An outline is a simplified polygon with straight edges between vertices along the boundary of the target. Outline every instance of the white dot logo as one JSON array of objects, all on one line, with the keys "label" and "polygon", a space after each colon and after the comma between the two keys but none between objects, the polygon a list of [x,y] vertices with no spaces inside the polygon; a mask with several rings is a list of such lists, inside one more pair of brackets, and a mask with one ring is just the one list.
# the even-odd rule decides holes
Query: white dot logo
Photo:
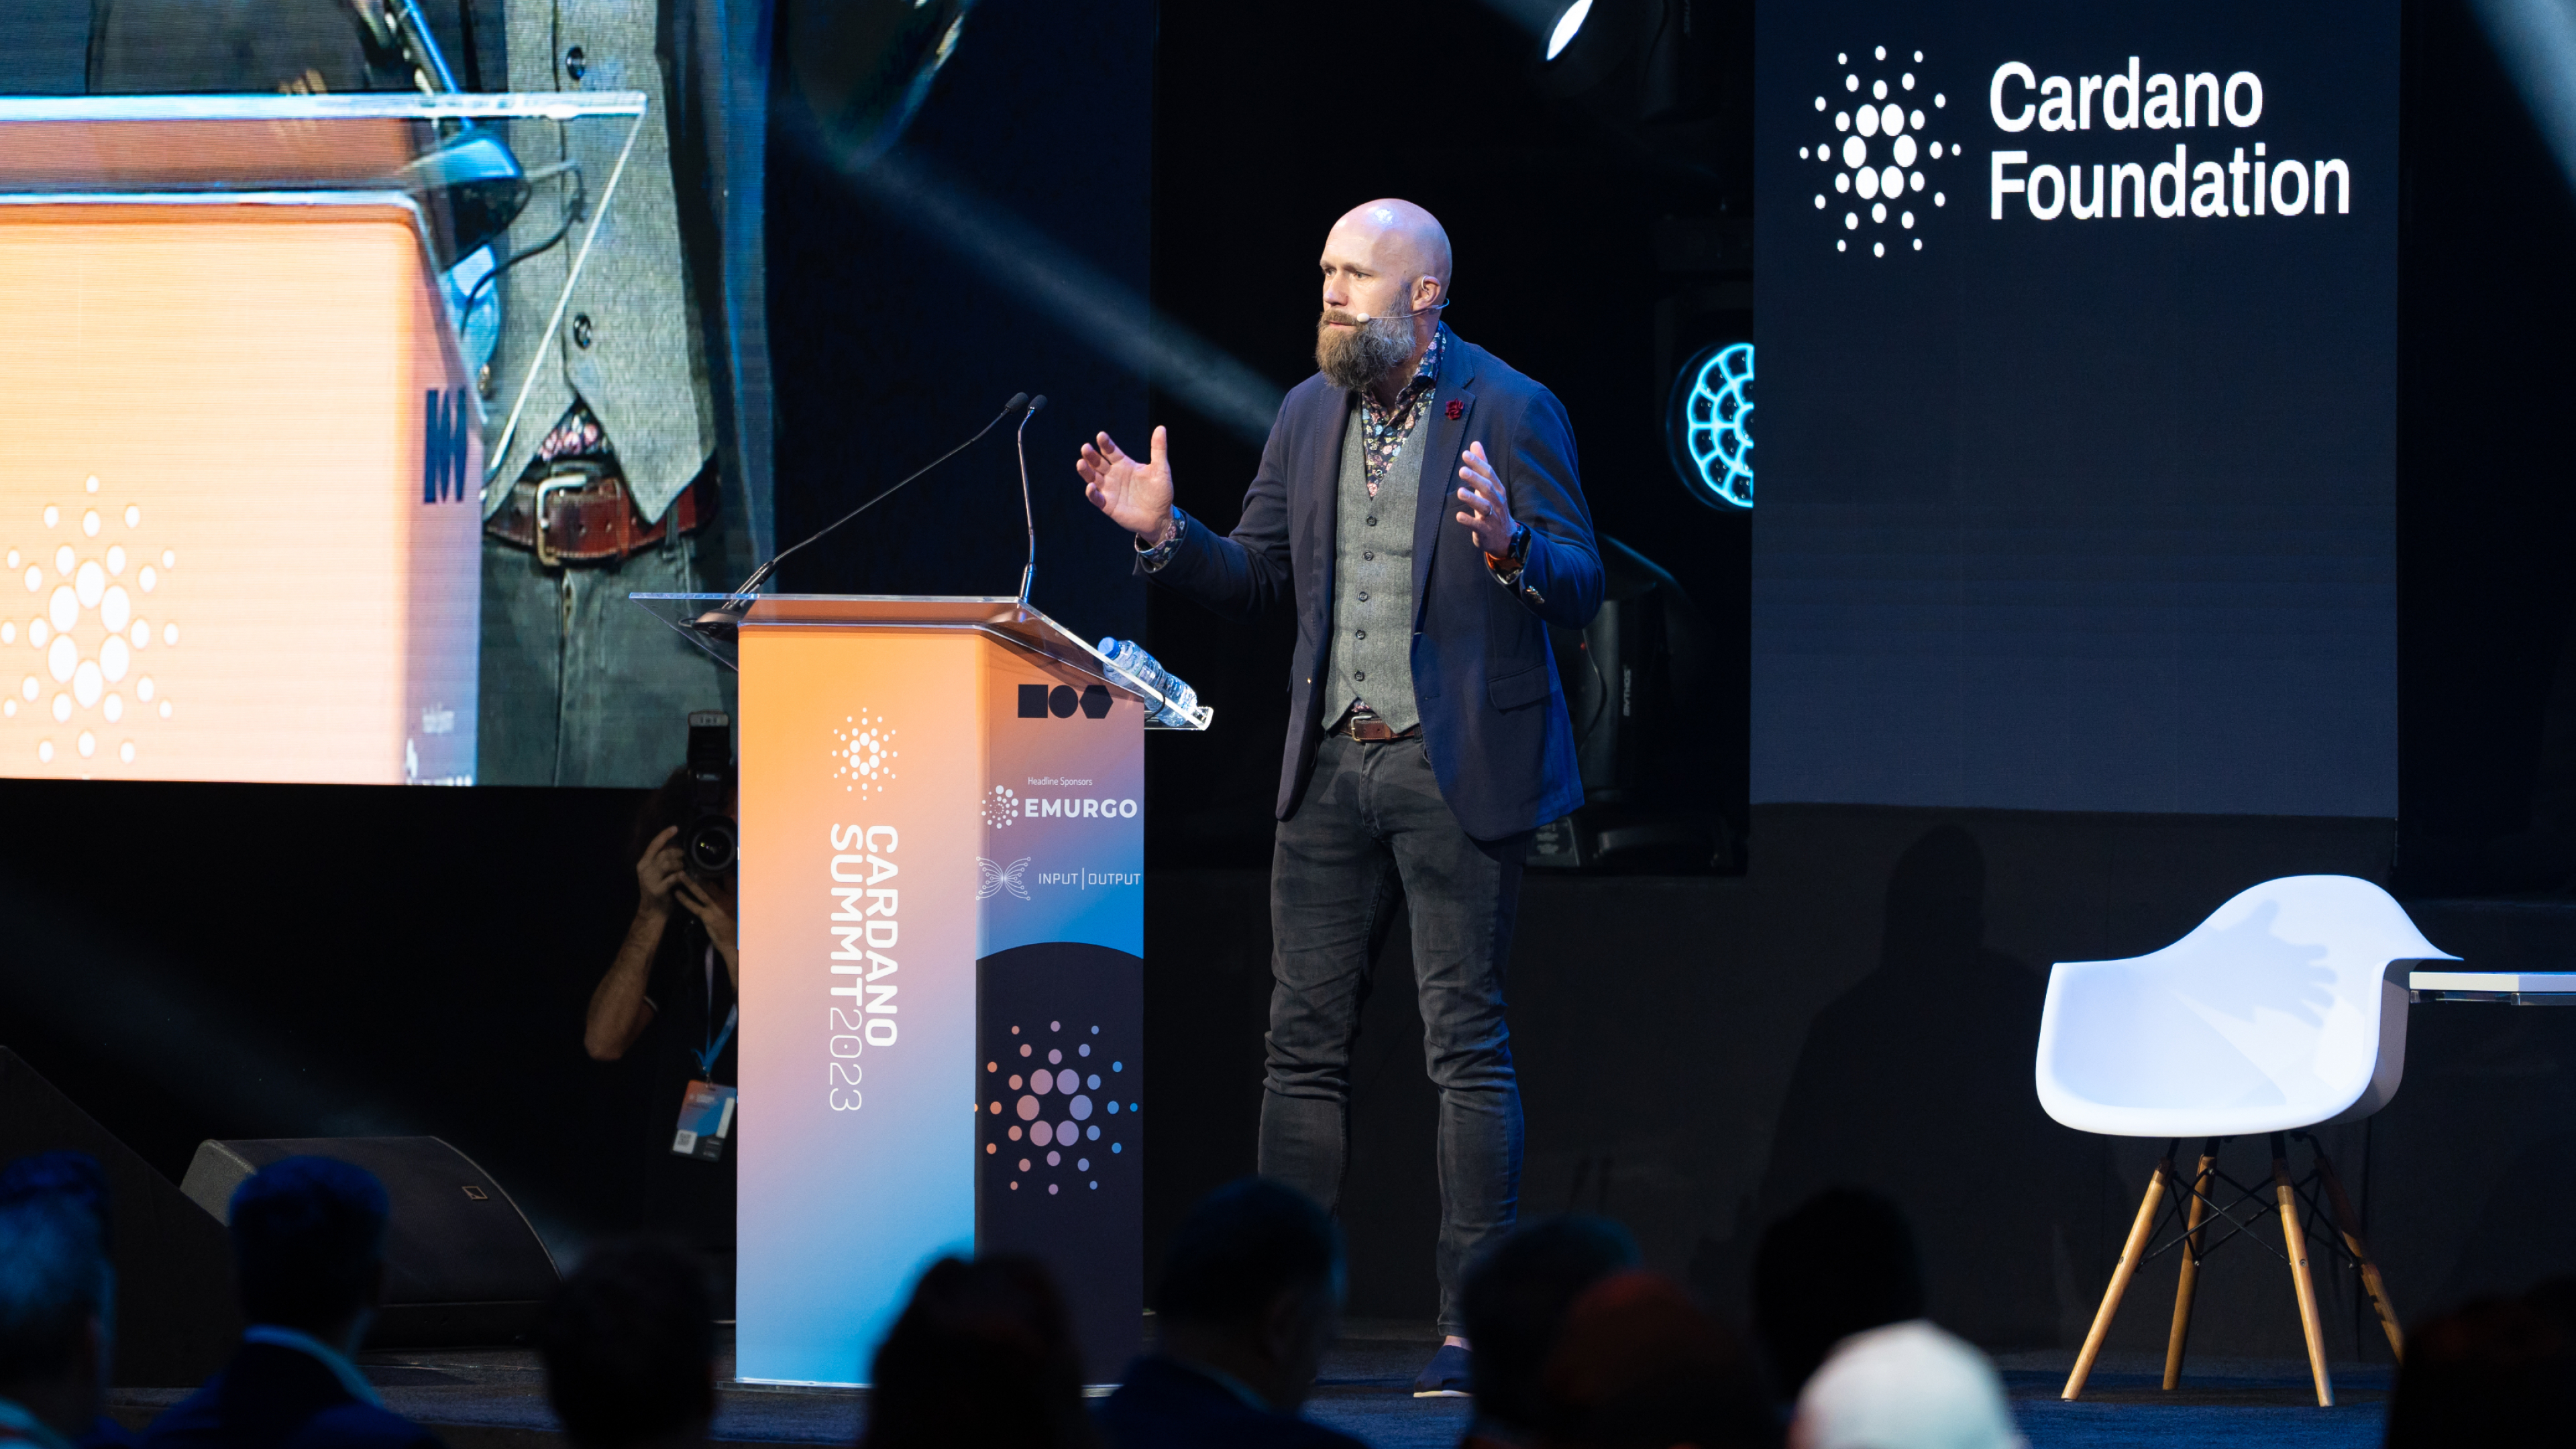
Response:
[{"label": "white dot logo", "polygon": [[1008,828],[1018,816],[1020,806],[1016,793],[1007,786],[995,785],[985,798],[981,813],[984,826],[994,829]]},{"label": "white dot logo", "polygon": [[1946,109],[1946,93],[1932,90],[1921,73],[1924,51],[1911,51],[1911,61],[1881,45],[1863,54],[1837,53],[1835,85],[1812,100],[1820,136],[1827,124],[1833,132],[1814,144],[1797,147],[1798,158],[1824,168],[1814,183],[1813,210],[1823,215],[1837,253],[1862,251],[1875,258],[1925,250],[1924,228],[1934,210],[1947,207],[1942,175],[1959,148],[1935,136]]},{"label": "white dot logo", "polygon": [[[47,720],[70,731],[65,738],[48,733],[33,742],[37,762],[49,765],[66,754],[84,763],[104,754],[131,766],[144,751],[128,731],[147,717],[173,718],[175,706],[142,665],[146,649],[176,647],[180,635],[175,620],[146,618],[147,604],[167,601],[166,585],[179,564],[175,550],[160,549],[157,564],[134,568],[134,557],[149,555],[141,539],[146,510],[130,501],[119,507],[44,505],[36,517],[47,535],[6,549],[6,570],[25,587],[29,614],[0,620],[0,647],[23,642],[33,653],[13,694],[0,695],[0,718]],[[99,495],[102,482],[95,475],[84,480],[84,494]]]},{"label": "white dot logo", "polygon": [[847,792],[863,796],[880,795],[895,776],[899,753],[895,748],[895,734],[881,714],[873,715],[864,710],[845,717],[845,726],[834,729],[835,776],[843,780]]}]

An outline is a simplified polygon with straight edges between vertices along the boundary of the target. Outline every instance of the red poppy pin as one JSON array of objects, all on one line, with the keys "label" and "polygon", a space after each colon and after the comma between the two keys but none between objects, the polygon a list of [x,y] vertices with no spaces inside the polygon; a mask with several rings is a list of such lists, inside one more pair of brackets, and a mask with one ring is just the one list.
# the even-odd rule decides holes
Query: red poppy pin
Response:
[{"label": "red poppy pin", "polygon": [[1446,406],[1446,417],[1452,421],[1460,420],[1465,410],[1463,400],[1451,399]]}]

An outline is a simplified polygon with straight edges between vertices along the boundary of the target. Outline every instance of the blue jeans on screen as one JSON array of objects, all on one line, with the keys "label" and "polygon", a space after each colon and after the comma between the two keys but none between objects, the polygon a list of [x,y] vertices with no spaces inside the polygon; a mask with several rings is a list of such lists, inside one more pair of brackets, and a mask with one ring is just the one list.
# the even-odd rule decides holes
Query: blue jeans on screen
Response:
[{"label": "blue jeans on screen", "polygon": [[1482,842],[1467,835],[1441,796],[1420,738],[1368,743],[1337,735],[1325,739],[1299,808],[1277,829],[1272,886],[1273,983],[1258,1170],[1336,1208],[1348,1155],[1350,1061],[1372,979],[1372,950],[1399,901],[1407,907],[1428,1075],[1440,1094],[1436,1160],[1443,1219],[1435,1256],[1442,1333],[1461,1334],[1460,1281],[1476,1255],[1514,1226],[1523,1149],[1523,1121],[1506,1024],[1503,982],[1528,834]]}]

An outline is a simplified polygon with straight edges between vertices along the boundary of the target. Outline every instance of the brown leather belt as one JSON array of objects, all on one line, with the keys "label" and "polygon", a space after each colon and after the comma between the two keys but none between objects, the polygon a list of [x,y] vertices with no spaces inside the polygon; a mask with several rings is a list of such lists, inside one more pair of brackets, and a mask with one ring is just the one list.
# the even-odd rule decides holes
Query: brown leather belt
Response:
[{"label": "brown leather belt", "polygon": [[541,476],[522,476],[484,527],[496,539],[534,551],[543,566],[618,562],[671,536],[693,534],[699,526],[696,483],[682,492],[659,520],[648,523],[639,517],[620,476],[598,464],[566,462]]},{"label": "brown leather belt", "polygon": [[1335,731],[1360,742],[1382,742],[1419,737],[1422,726],[1418,723],[1400,732],[1393,729],[1382,719],[1373,715],[1353,715],[1345,718]]}]

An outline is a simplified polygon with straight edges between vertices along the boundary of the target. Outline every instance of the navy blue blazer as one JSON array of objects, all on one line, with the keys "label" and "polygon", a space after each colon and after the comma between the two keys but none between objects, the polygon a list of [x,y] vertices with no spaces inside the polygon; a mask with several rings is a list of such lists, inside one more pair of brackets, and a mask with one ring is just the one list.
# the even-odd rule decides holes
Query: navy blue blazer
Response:
[{"label": "navy blue blazer", "polygon": [[[1412,672],[1426,749],[1444,799],[1470,836],[1497,840],[1561,818],[1583,802],[1572,731],[1544,626],[1582,627],[1601,602],[1603,570],[1577,474],[1574,443],[1566,410],[1548,389],[1451,332],[1437,389],[1420,422],[1426,447],[1414,536]],[[1292,815],[1312,770],[1330,702],[1321,698],[1331,640],[1340,455],[1353,397],[1317,374],[1290,391],[1280,410],[1232,535],[1192,525],[1153,579],[1222,613],[1250,617],[1284,601],[1297,609],[1299,627],[1277,817]],[[1519,586],[1507,589],[1495,580],[1466,526],[1456,521],[1459,455],[1480,441],[1508,495],[1513,517],[1532,531]]]},{"label": "navy blue blazer", "polygon": [[304,1352],[272,1343],[244,1343],[228,1365],[194,1393],[156,1418],[140,1439],[144,1449],[441,1449],[441,1441],[428,1430],[391,1411],[358,1401],[326,1365]]},{"label": "navy blue blazer", "polygon": [[1296,1415],[1256,1409],[1210,1378],[1163,1357],[1145,1356],[1130,1362],[1121,1385],[1094,1413],[1109,1449],[1367,1449],[1362,1441]]}]

